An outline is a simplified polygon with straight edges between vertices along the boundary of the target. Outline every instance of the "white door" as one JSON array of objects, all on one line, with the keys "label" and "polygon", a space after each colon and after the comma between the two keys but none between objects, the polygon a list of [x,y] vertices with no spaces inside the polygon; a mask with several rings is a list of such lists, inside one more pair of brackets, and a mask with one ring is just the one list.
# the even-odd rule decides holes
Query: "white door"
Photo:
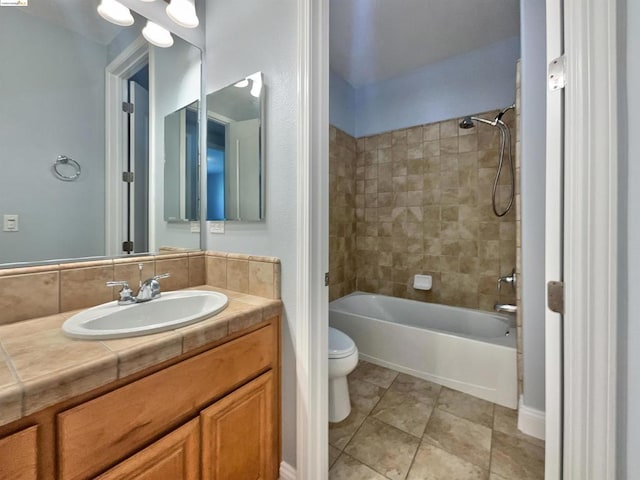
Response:
[{"label": "white door", "polygon": [[133,173],[134,181],[129,183],[128,194],[128,240],[133,241],[133,253],[149,252],[148,241],[149,207],[148,209],[149,187],[149,97],[148,91],[134,81],[129,81],[129,93],[130,103],[134,105],[133,112],[129,118],[129,171]]}]

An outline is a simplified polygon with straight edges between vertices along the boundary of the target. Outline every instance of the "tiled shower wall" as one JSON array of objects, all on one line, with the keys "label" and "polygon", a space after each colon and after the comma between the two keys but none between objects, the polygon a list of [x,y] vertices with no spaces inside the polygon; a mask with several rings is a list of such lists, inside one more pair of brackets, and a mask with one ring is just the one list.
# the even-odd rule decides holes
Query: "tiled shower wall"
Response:
[{"label": "tiled shower wall", "polygon": [[[491,211],[491,190],[499,156],[500,136],[496,128],[480,124],[468,130],[458,128],[459,118],[446,121],[388,132],[355,140],[331,126],[330,163],[330,298],[334,299],[355,289],[406,298],[493,311],[495,302],[515,303],[515,294],[507,284],[499,295],[496,286],[498,276],[508,274],[516,265],[516,242],[515,207],[503,218],[496,217]],[[415,290],[412,286],[414,274],[429,274],[434,278],[431,291]],[[500,205],[504,205],[510,192],[508,169],[504,169],[498,189]],[[509,111],[503,119],[511,126],[515,143],[515,114]],[[475,115],[493,119],[497,111]]]},{"label": "tiled shower wall", "polygon": [[355,177],[356,151],[356,140],[342,131],[330,125],[330,156],[329,179],[330,202],[329,243],[330,282],[329,289],[330,301],[348,294],[356,290],[356,266]]}]

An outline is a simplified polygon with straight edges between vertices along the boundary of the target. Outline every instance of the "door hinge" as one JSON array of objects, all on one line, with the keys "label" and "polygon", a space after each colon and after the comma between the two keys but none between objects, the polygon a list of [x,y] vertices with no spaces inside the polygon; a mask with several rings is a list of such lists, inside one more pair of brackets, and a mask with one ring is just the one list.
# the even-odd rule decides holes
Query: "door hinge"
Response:
[{"label": "door hinge", "polygon": [[547,284],[547,298],[548,308],[555,313],[564,314],[564,283],[560,281],[549,281]]},{"label": "door hinge", "polygon": [[122,181],[128,183],[133,183],[134,181],[134,172],[126,171],[124,172],[122,172]]},{"label": "door hinge", "polygon": [[329,272],[326,272],[324,276],[324,286],[329,286],[329,278],[330,280]]},{"label": "door hinge", "polygon": [[548,70],[548,80],[549,90],[554,91],[559,90],[565,88],[566,83],[566,79],[565,56],[563,55],[554,59],[549,63]]},{"label": "door hinge", "polygon": [[129,102],[122,102],[122,111],[128,114],[133,114],[134,112],[134,104]]},{"label": "door hinge", "polygon": [[134,249],[134,243],[131,241],[124,241],[122,245],[122,250],[128,253],[132,252]]}]

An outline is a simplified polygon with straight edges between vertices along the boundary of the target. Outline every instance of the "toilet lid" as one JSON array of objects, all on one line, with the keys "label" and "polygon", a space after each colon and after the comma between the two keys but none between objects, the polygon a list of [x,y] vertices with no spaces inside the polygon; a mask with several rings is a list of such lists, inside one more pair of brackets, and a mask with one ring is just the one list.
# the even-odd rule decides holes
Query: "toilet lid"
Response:
[{"label": "toilet lid", "polygon": [[350,355],[357,351],[355,344],[351,338],[341,331],[331,327],[329,327],[329,336],[328,340],[329,348],[329,358],[342,358]]}]

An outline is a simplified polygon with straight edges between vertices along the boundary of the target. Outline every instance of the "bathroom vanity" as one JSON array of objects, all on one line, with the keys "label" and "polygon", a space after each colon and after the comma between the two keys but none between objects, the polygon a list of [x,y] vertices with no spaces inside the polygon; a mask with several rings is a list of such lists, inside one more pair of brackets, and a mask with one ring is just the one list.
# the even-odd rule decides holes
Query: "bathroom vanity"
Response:
[{"label": "bathroom vanity", "polygon": [[0,478],[9,480],[45,478],[74,479],[88,478],[115,479],[127,478],[146,479],[276,479],[279,465],[278,374],[279,319],[275,317],[245,332],[226,338],[223,344],[215,344],[205,350],[147,370],[144,374],[121,380],[89,393],[58,404],[6,426],[0,428]]},{"label": "bathroom vanity", "polygon": [[[280,318],[282,307],[280,300],[204,284],[196,288],[222,292],[230,298],[226,310],[198,323],[166,332],[132,338],[98,341],[75,340],[61,335],[60,326],[72,313],[64,313],[0,326],[0,480],[55,479],[189,479],[277,479],[280,459]],[[7,370],[14,379],[14,385],[9,385]],[[210,257],[217,262],[222,257]]]}]

